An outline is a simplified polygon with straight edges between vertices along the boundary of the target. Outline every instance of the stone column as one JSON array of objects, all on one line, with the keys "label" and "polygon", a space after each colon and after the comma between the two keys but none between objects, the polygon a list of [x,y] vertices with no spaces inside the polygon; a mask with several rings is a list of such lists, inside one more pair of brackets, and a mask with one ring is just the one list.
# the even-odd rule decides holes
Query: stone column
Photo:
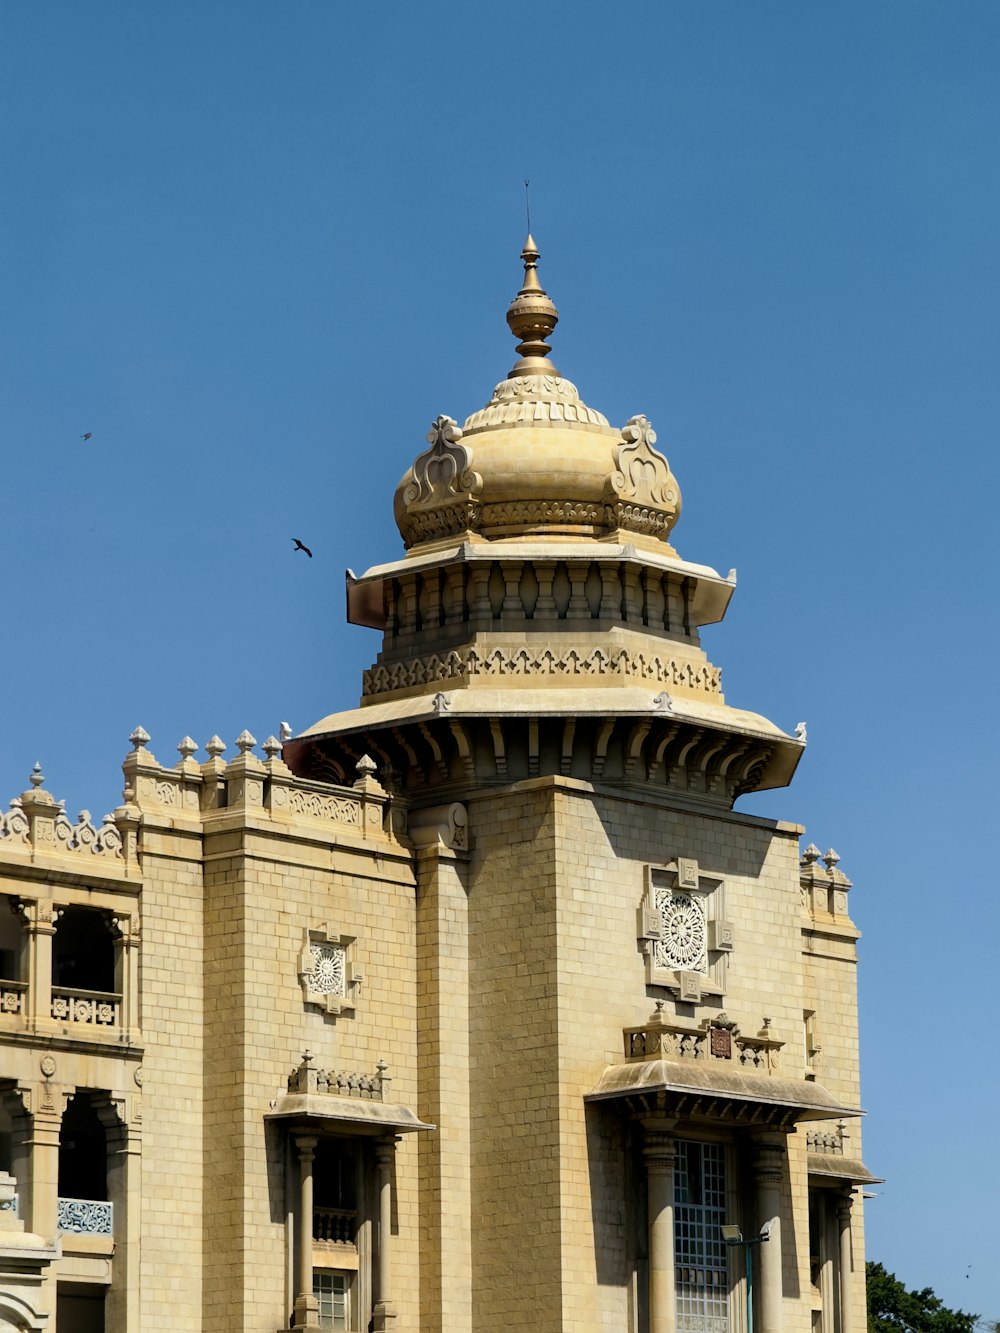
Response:
[{"label": "stone column", "polygon": [[647,1190],[649,1293],[649,1333],[674,1333],[676,1322],[674,1235],[674,1168],[676,1153],[675,1140],[671,1132],[675,1121],[651,1118],[643,1120],[644,1135],[643,1152],[647,1173]]},{"label": "stone column", "polygon": [[138,949],[138,918],[124,913],[112,919],[112,932],[115,938],[115,958],[116,988],[121,996],[119,1022],[122,1033],[127,1041],[132,1042],[137,1038],[139,1026]]},{"label": "stone column", "polygon": [[851,1293],[851,1280],[853,1268],[851,1228],[852,1192],[849,1188],[839,1199],[837,1209],[839,1236],[839,1260],[838,1273],[840,1320],[839,1333],[853,1333]]},{"label": "stone column", "polygon": [[603,562],[599,567],[602,584],[602,596],[600,610],[600,619],[605,620],[611,620],[619,622],[623,619],[622,612],[622,589],[620,575],[618,567]]},{"label": "stone column", "polygon": [[300,1328],[318,1325],[318,1307],[313,1292],[313,1165],[317,1138],[309,1135],[295,1135],[294,1140],[299,1160],[298,1270],[297,1283],[297,1293],[294,1305],[294,1328]]},{"label": "stone column", "polygon": [[470,567],[469,619],[471,629],[489,629],[492,625],[492,612],[489,594],[490,566],[487,561],[476,561]]},{"label": "stone column", "polygon": [[35,1030],[50,1024],[52,1001],[52,968],[53,940],[60,911],[48,899],[35,902],[22,901],[22,915],[27,936],[27,949],[28,965],[27,974],[28,990],[26,1012],[29,1027]]},{"label": "stone column", "polygon": [[47,1080],[36,1089],[28,1144],[31,1166],[30,1176],[31,1214],[29,1224],[31,1231],[51,1240],[56,1236],[58,1223],[58,1193],[59,1151],[61,1120],[67,1098],[65,1089],[54,1086]]},{"label": "stone column", "polygon": [[107,1132],[107,1197],[112,1202],[115,1245],[112,1284],[106,1295],[106,1324],[117,1333],[139,1333],[141,1313],[139,1304],[140,1288],[139,1262],[140,1256],[141,1173],[141,1113],[135,1100],[132,1104],[132,1121],[128,1119],[129,1106],[124,1099],[109,1098],[97,1111]]},{"label": "stone column", "polygon": [[535,619],[554,619],[556,615],[556,607],[552,590],[555,568],[554,563],[549,561],[537,561],[534,566],[539,586],[539,592],[535,608]]},{"label": "stone column", "polygon": [[780,1211],[780,1189],[784,1173],[785,1148],[783,1142],[767,1140],[758,1143],[755,1164],[755,1179],[757,1190],[756,1208],[759,1228],[770,1223],[769,1239],[758,1247],[760,1254],[760,1298],[759,1303],[760,1333],[780,1333],[782,1320],[782,1257]]},{"label": "stone column", "polygon": [[392,1173],[396,1141],[393,1137],[378,1141],[376,1145],[378,1204],[378,1255],[376,1300],[374,1308],[374,1333],[386,1333],[394,1328],[397,1313],[392,1300],[391,1273]]}]

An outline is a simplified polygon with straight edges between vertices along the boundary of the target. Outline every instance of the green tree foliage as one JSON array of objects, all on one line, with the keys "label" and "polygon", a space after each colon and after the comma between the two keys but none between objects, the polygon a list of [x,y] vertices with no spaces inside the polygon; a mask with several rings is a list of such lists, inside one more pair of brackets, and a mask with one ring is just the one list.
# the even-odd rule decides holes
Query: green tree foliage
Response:
[{"label": "green tree foliage", "polygon": [[973,1333],[979,1316],[946,1308],[930,1287],[917,1291],[908,1291],[893,1274],[886,1271],[880,1263],[868,1262],[866,1266],[866,1277],[869,1333]]}]

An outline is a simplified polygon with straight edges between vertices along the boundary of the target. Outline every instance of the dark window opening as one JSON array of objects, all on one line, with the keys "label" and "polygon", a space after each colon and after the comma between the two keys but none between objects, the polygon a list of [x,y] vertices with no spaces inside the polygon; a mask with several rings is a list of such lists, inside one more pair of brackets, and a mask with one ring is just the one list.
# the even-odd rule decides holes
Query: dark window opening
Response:
[{"label": "dark window opening", "polygon": [[107,1141],[106,1132],[94,1108],[91,1094],[79,1090],[70,1101],[64,1114],[60,1132],[58,1175],[58,1197],[102,1201],[108,1200],[107,1171]]},{"label": "dark window opening", "polygon": [[355,1145],[326,1138],[317,1144],[314,1160],[314,1240],[356,1245],[358,1214],[358,1155]]},{"label": "dark window opening", "polygon": [[67,907],[59,920],[53,943],[53,961],[52,984],[60,988],[108,993],[115,993],[115,943],[110,932],[106,916],[97,910],[83,907]]}]

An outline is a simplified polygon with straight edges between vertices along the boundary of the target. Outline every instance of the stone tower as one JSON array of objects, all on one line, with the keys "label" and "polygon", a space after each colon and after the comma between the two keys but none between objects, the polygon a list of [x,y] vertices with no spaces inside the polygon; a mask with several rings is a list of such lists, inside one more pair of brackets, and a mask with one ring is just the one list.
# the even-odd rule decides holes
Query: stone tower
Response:
[{"label": "stone tower", "polygon": [[523,284],[507,314],[520,357],[484,407],[463,423],[441,415],[394,497],[405,557],[347,580],[350,620],[383,633],[357,709],[330,716],[295,737],[204,744],[183,736],[176,765],[161,764],[141,726],[131,734],[122,805],[97,825],[84,810],[74,823],[37,771],[0,817],[0,963],[0,1321],[38,1333],[315,1333],[494,1333],[748,1333],[748,1311],[762,1333],[862,1333],[865,1318],[858,1069],[855,930],[836,853],[798,848],[799,826],[737,813],[740,794],[788,784],[806,741],[726,702],[698,632],[724,616],[735,581],[679,557],[671,543],[681,492],[644,416],[613,429],[548,359],[557,312],[537,279],[538,250],[527,238]]},{"label": "stone tower", "polygon": [[462,424],[440,415],[394,496],[406,557],[348,580],[349,619],[382,631],[382,652],[364,678],[361,708],[324,719],[285,748],[286,761],[302,776],[343,782],[362,755],[375,756],[384,784],[409,810],[409,826],[457,830],[417,849],[417,1012],[421,1115],[439,1128],[420,1141],[421,1306],[426,1328],[648,1328],[651,1333],[724,1333],[744,1321],[744,1247],[724,1243],[720,1222],[740,1223],[748,1239],[771,1224],[751,1263],[763,1328],[861,1330],[865,1321],[859,1183],[870,1177],[859,1161],[854,931],[835,854],[798,856],[798,826],[742,816],[732,808],[739,795],[789,783],[806,741],[724,701],[719,672],[701,649],[699,627],[722,620],[736,581],[680,557],[669,541],[681,510],[680,489],[644,415],[613,429],[548,358],[558,311],[538,281],[539,251],[529,235],[522,253],[525,281],[506,314],[520,357],[485,405]]}]

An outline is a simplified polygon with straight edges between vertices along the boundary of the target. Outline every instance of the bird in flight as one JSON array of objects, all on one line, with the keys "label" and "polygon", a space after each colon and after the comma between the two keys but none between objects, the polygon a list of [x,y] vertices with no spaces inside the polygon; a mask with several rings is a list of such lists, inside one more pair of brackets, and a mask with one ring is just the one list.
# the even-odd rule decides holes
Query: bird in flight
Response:
[{"label": "bird in flight", "polygon": [[299,538],[293,538],[294,546],[294,550],[298,551],[299,550],[303,551],[310,558],[314,557],[312,552]]},{"label": "bird in flight", "polygon": [[93,432],[85,432],[81,437],[84,441],[88,441],[93,437]]}]

